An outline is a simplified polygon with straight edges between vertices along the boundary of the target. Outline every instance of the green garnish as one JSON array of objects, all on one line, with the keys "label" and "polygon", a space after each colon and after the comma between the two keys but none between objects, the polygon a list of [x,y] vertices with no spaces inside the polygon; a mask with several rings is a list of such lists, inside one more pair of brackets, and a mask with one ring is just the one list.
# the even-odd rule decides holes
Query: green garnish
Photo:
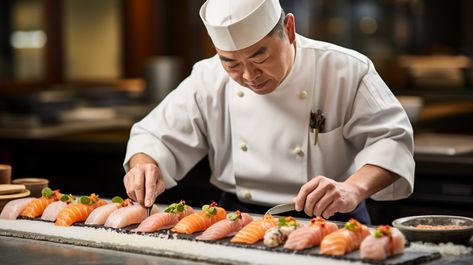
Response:
[{"label": "green garnish", "polygon": [[227,219],[234,221],[235,221],[242,218],[241,215],[240,211],[236,210],[238,211],[231,213],[227,215]]},{"label": "green garnish", "polygon": [[278,226],[282,227],[283,226],[291,226],[295,227],[299,226],[298,222],[294,218],[289,216],[290,217],[280,217],[278,220]]},{"label": "green garnish", "polygon": [[390,236],[392,233],[392,231],[390,227],[386,225],[379,225],[375,230],[373,234],[376,238],[380,238],[384,236]]},{"label": "green garnish", "polygon": [[65,194],[61,196],[60,200],[63,202],[65,202],[69,204],[70,203],[74,203],[75,199],[75,198],[72,194],[68,194],[68,195]]},{"label": "green garnish", "polygon": [[82,196],[79,198],[79,202],[82,204],[91,204],[93,203],[89,197],[87,196]]},{"label": "green garnish", "polygon": [[46,187],[42,189],[41,194],[44,197],[51,198],[53,194],[53,191],[48,187]]},{"label": "green garnish", "polygon": [[379,230],[377,229],[375,230],[373,235],[377,238],[381,238],[383,235],[383,233]]},{"label": "green garnish", "polygon": [[354,229],[354,225],[352,223],[348,223],[348,222],[344,225],[344,229],[345,228],[349,230],[353,230]]},{"label": "green garnish", "polygon": [[202,212],[203,210],[208,217],[212,217],[212,216],[216,215],[217,211],[217,207],[216,209],[217,204],[214,202],[213,202],[209,205],[204,205],[202,208]]},{"label": "green garnish", "polygon": [[112,198],[112,203],[121,203],[119,204],[123,203],[124,200],[120,197],[118,196],[116,196]]},{"label": "green garnish", "polygon": [[164,212],[169,213],[181,213],[185,211],[190,206],[188,206],[184,203],[186,202],[182,200],[178,203],[173,203],[167,207],[164,211]]}]

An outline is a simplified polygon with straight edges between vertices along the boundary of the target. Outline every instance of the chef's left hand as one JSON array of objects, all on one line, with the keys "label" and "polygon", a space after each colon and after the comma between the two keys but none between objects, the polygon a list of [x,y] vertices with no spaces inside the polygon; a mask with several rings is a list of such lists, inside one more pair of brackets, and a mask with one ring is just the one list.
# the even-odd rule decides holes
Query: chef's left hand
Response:
[{"label": "chef's left hand", "polygon": [[362,192],[357,186],[346,182],[338,182],[323,176],[317,176],[302,186],[296,198],[294,199],[296,211],[304,210],[305,213],[310,216],[314,215],[329,218],[337,212],[352,212],[363,199]]}]

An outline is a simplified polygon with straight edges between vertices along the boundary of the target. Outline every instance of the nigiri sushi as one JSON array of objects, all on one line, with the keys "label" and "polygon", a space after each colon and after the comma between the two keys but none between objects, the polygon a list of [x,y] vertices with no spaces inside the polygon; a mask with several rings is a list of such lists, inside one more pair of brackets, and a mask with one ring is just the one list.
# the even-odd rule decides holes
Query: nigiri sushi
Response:
[{"label": "nigiri sushi", "polygon": [[267,230],[264,235],[263,242],[265,246],[270,247],[276,247],[283,243],[287,238],[290,233],[296,229],[300,225],[295,218],[288,216],[290,217],[280,217],[278,220],[278,225]]},{"label": "nigiri sushi", "polygon": [[196,237],[196,239],[201,240],[216,240],[231,236],[233,235],[253,220],[253,218],[247,213],[242,213],[239,211],[235,212],[227,215],[227,218],[219,221],[215,223],[205,230],[200,236]]},{"label": "nigiri sushi", "polygon": [[116,197],[112,198],[112,202],[108,204],[103,205],[94,209],[87,218],[84,223],[90,225],[103,225],[106,221],[110,214],[114,211],[120,208],[128,206],[133,204],[133,202],[129,199],[124,200],[120,197],[118,196],[114,196]]},{"label": "nigiri sushi", "polygon": [[86,198],[85,196],[81,197],[78,203],[74,203],[67,206],[59,213],[54,225],[63,226],[69,226],[77,222],[85,221],[89,215],[94,209],[103,205],[107,204],[107,202],[103,200],[100,200],[96,194],[92,194]]},{"label": "nigiri sushi", "polygon": [[183,218],[189,215],[194,213],[193,209],[189,206],[185,204],[185,201],[181,201],[178,203],[174,203],[170,205],[161,213],[156,213],[148,217],[144,220],[140,224],[137,228],[131,231],[138,232],[154,232],[159,230],[168,228],[172,227],[176,224]]},{"label": "nigiri sushi", "polygon": [[294,231],[290,233],[285,244],[284,243],[284,248],[294,250],[301,250],[315,246],[319,245],[324,237],[329,234],[337,230],[338,228],[336,224],[332,222],[328,221],[321,217],[312,218],[307,226],[299,227]]},{"label": "nigiri sushi", "polygon": [[20,216],[32,218],[40,217],[48,205],[52,203],[52,202],[59,201],[61,195],[58,190],[52,190],[48,187],[44,187],[41,192],[42,196],[30,202],[23,210],[20,214]]},{"label": "nigiri sushi", "polygon": [[270,215],[265,215],[262,219],[258,220],[254,220],[240,230],[231,240],[231,242],[236,243],[253,244],[257,242],[263,238],[266,231],[272,227],[276,226],[278,224],[278,220]]},{"label": "nigiri sushi", "polygon": [[[112,212],[109,216],[105,222],[104,226],[108,227],[117,228],[121,228],[125,227],[129,225],[141,223],[145,219],[148,217],[146,208],[141,205],[137,204],[133,204],[125,207],[120,208]],[[158,209],[156,205],[153,205],[151,212],[153,214],[158,212]]]},{"label": "nigiri sushi", "polygon": [[49,204],[43,212],[42,216],[41,214],[41,219],[47,221],[52,221],[52,222],[56,221],[57,217],[62,210],[68,205],[71,203],[75,203],[76,197],[70,194],[68,195],[65,194],[61,196],[59,201],[56,201]]},{"label": "nigiri sushi", "polygon": [[405,239],[404,235],[397,230],[389,226],[378,226],[374,232],[363,240],[360,247],[360,255],[362,259],[379,260],[383,260],[387,258],[403,252],[404,251]]},{"label": "nigiri sushi", "polygon": [[31,197],[26,198],[16,199],[8,202],[4,207],[1,213],[0,214],[0,218],[3,219],[8,219],[12,220],[16,219],[23,210],[31,201],[35,200],[35,198]]},{"label": "nigiri sushi", "polygon": [[216,222],[225,218],[226,216],[226,212],[224,208],[218,207],[216,203],[214,201],[209,205],[205,205],[202,207],[202,211],[197,212],[192,214],[185,217],[176,224],[171,230],[172,232],[188,234],[191,234],[195,232],[202,231],[206,229]]},{"label": "nigiri sushi", "polygon": [[344,255],[358,249],[360,246],[363,239],[368,236],[369,232],[368,228],[354,219],[350,219],[344,226],[344,228],[338,230],[325,236],[321,242],[320,251],[321,254],[326,254],[330,255],[339,256]]}]

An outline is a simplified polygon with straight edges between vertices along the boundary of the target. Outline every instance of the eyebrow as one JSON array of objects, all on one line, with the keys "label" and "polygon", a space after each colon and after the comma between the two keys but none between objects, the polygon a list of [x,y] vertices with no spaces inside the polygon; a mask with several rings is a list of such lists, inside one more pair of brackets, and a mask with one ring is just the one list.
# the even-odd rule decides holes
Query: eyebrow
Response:
[{"label": "eyebrow", "polygon": [[[266,52],[267,51],[267,47],[261,47],[248,58],[251,59]],[[228,62],[233,62],[237,60],[233,59],[220,55],[219,54],[219,58],[223,61]]]}]

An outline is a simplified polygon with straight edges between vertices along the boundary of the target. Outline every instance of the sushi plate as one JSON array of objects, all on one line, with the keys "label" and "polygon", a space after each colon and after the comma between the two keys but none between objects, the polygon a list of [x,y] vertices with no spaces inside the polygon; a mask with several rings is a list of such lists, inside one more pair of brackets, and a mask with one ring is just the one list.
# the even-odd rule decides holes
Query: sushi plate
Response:
[{"label": "sushi plate", "polygon": [[407,248],[404,254],[396,256],[380,262],[367,261],[359,259],[359,251],[340,257],[334,257],[319,254],[319,248],[313,248],[302,251],[290,251],[281,247],[273,248],[267,248],[261,243],[253,245],[245,245],[232,243],[229,239],[207,242],[198,241],[194,238],[200,234],[186,235],[172,233],[168,230],[163,230],[153,233],[136,233],[129,231],[137,226],[135,225],[120,229],[105,228],[101,226],[90,226],[79,223],[71,227],[57,227],[52,223],[35,220],[0,220],[0,235],[5,236],[25,238],[67,244],[115,250],[126,252],[208,262],[214,264],[295,264],[351,265],[355,262],[359,264],[406,265],[420,264],[440,258],[440,254],[435,251],[418,251]]}]

